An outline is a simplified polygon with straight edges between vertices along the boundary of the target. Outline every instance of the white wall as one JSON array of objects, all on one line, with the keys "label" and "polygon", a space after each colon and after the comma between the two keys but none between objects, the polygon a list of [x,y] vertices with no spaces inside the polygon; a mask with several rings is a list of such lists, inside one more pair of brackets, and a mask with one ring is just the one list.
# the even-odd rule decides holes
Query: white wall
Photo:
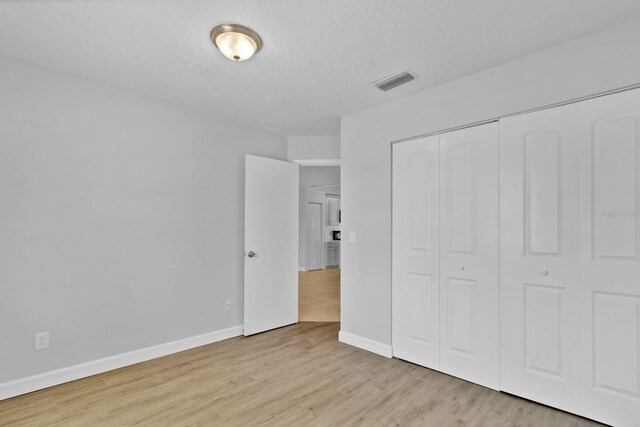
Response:
[{"label": "white wall", "polygon": [[328,159],[340,159],[340,136],[288,136],[288,151],[287,156],[288,160]]},{"label": "white wall", "polygon": [[[351,244],[344,240],[342,246],[341,327],[344,332],[386,345],[391,344],[391,141],[475,122],[634,84],[640,83],[640,20],[553,48],[351,116],[343,118],[341,131],[343,235],[356,230],[356,243]],[[383,348],[361,339],[373,348]]]},{"label": "white wall", "polygon": [[302,166],[300,169],[300,188],[308,188],[312,186],[318,187],[332,185],[340,183],[340,166]]},{"label": "white wall", "polygon": [[[286,158],[286,137],[201,114],[145,97],[0,57],[0,383],[19,378],[149,346],[242,324],[243,264],[244,154],[249,153],[282,159]],[[51,331],[51,349],[34,353],[34,332]],[[234,300],[233,311],[224,311],[225,298]]]},{"label": "white wall", "polygon": [[[329,228],[326,224],[327,221],[326,212],[325,194],[340,194],[340,187],[332,185],[340,183],[340,166],[304,166],[300,168],[300,191],[299,222],[300,226],[299,235],[299,259],[298,264],[300,269],[306,269],[307,229],[309,219],[306,207],[309,202],[323,203],[323,236],[326,236]],[[325,188],[313,189],[307,188],[310,185],[323,187]]]}]

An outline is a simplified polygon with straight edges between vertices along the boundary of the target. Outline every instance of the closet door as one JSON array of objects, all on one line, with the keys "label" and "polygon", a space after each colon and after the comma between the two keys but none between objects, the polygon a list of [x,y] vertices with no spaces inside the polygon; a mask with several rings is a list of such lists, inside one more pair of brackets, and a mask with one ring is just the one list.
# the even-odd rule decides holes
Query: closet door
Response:
[{"label": "closet door", "polygon": [[577,104],[565,106],[504,119],[500,121],[501,193],[501,340],[500,385],[502,390],[555,407],[575,412],[580,410],[579,381],[579,284],[578,261],[578,132]]},{"label": "closet door", "polygon": [[580,193],[581,235],[580,267],[581,283],[581,335],[582,377],[588,405],[584,415],[618,426],[637,426],[640,422],[640,173],[640,91],[634,90],[591,100],[580,103]]},{"label": "closet door", "polygon": [[439,254],[438,250],[439,232],[439,169],[438,165],[439,137],[434,136],[393,145],[393,216],[392,263],[393,272],[392,317],[393,330],[392,339],[394,356],[435,369],[439,369],[439,336],[438,332],[439,310]]},{"label": "closet door", "polygon": [[495,389],[499,387],[499,132],[497,123],[492,123],[440,135],[440,187],[441,191],[440,270],[440,366],[443,372]]}]

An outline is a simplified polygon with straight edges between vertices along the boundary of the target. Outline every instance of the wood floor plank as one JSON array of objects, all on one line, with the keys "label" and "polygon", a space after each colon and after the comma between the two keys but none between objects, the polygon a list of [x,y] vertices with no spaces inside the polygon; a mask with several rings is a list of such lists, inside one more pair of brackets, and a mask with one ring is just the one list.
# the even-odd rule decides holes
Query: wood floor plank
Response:
[{"label": "wood floor plank", "polygon": [[336,268],[320,270],[299,273],[299,321],[304,322],[318,321],[319,322],[336,322],[340,321],[340,269]]},{"label": "wood floor plank", "polygon": [[584,427],[599,425],[594,422],[483,387],[397,359],[389,359],[337,342],[339,323],[306,322],[249,337],[239,337],[146,362],[0,402],[0,426],[324,426],[537,426]]}]

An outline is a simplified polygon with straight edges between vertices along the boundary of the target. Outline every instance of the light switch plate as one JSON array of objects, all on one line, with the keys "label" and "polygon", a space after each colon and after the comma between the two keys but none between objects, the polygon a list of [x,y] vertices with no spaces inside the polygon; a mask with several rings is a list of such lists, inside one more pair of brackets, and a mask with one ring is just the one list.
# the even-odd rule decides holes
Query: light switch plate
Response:
[{"label": "light switch plate", "polygon": [[354,231],[349,231],[348,238],[349,243],[355,243],[356,241],[356,232]]}]

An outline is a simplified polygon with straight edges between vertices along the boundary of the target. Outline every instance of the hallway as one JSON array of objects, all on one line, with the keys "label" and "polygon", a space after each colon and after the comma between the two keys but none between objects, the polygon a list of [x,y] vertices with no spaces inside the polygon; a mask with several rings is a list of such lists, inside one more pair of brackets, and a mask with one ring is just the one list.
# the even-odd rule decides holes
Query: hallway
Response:
[{"label": "hallway", "polygon": [[340,269],[334,267],[333,269],[319,270],[299,273],[299,322],[340,322]]}]

